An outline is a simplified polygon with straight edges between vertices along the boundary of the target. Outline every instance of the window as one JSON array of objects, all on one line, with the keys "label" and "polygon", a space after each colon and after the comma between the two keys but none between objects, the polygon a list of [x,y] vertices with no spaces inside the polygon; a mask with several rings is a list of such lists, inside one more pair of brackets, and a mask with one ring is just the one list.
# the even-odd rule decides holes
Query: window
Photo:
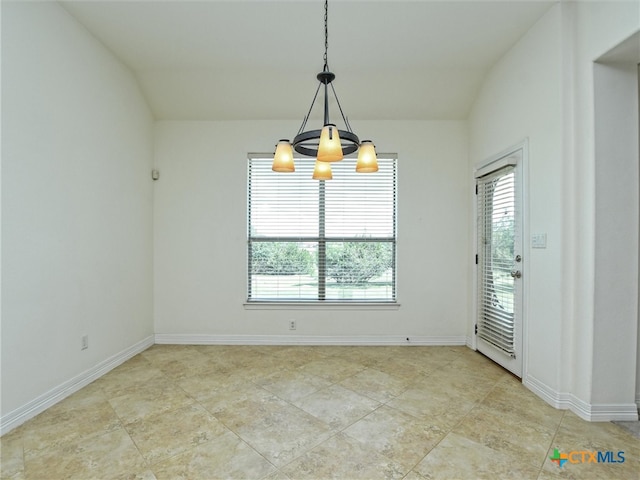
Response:
[{"label": "window", "polygon": [[332,162],[333,180],[319,181],[311,179],[314,163],[312,159],[298,160],[294,173],[275,173],[271,171],[272,159],[261,155],[249,158],[248,181],[248,301],[361,302],[396,302],[396,158],[378,155],[379,171],[374,174],[357,174],[352,161]]}]

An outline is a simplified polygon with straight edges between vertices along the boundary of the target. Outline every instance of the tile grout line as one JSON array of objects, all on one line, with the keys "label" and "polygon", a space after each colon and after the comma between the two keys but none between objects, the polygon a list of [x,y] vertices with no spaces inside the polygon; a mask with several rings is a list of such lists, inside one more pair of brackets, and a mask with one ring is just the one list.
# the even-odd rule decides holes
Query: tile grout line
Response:
[{"label": "tile grout line", "polygon": [[564,410],[561,415],[553,435],[541,464],[539,468],[538,475],[538,479],[543,472],[544,466],[547,460],[547,456],[550,449],[553,448],[557,436],[568,410]]}]

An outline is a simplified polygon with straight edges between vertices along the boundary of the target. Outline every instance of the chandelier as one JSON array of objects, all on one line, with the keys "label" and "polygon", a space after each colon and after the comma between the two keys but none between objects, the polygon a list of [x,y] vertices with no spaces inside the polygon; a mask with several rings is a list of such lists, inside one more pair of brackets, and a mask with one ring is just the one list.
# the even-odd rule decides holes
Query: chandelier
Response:
[{"label": "chandelier", "polygon": [[[332,83],[336,75],[328,70],[328,0],[325,0],[324,29],[325,44],[323,71],[317,74],[318,85],[309,110],[292,142],[287,139],[281,139],[276,146],[272,170],[276,172],[295,172],[293,149],[303,156],[316,158],[313,178],[319,180],[332,180],[331,163],[341,161],[344,156],[358,151],[358,156],[356,164],[356,173],[369,173],[378,171],[377,159],[374,145],[371,140],[360,141],[357,135],[353,132],[340,104]],[[324,121],[322,129],[310,130],[305,130],[310,115],[319,92],[324,85]],[[338,129],[336,125],[330,122],[329,115],[329,85],[335,99],[344,123],[346,130]]]}]

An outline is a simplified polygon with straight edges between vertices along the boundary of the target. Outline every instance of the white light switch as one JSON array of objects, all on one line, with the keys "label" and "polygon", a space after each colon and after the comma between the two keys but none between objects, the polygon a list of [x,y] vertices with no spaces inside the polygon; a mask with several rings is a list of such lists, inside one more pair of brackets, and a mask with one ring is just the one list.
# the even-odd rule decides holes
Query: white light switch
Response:
[{"label": "white light switch", "polygon": [[547,244],[547,237],[546,233],[538,233],[536,234],[532,234],[531,239],[531,247],[534,248],[542,248],[542,249],[546,248]]}]

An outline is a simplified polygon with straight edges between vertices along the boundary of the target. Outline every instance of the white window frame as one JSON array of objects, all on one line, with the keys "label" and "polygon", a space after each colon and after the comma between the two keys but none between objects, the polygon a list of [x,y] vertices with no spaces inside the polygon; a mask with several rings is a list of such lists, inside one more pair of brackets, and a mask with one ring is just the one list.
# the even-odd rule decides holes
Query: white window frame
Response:
[{"label": "white window frame", "polygon": [[[247,300],[244,305],[246,309],[261,309],[298,308],[345,309],[353,308],[362,309],[396,309],[400,306],[397,302],[397,264],[396,260],[397,246],[397,156],[393,154],[378,154],[380,164],[387,162],[387,170],[391,167],[392,174],[390,180],[393,186],[393,232],[391,236],[378,237],[373,235],[365,240],[358,236],[342,235],[338,237],[334,236],[323,236],[320,226],[317,238],[304,235],[270,236],[252,236],[252,208],[251,174],[252,162],[262,162],[261,167],[264,171],[265,162],[271,162],[271,155],[265,154],[250,154],[248,158],[247,187],[247,280]],[[252,271],[251,258],[252,244],[259,242],[271,241],[289,242],[304,241],[318,242],[318,249],[322,250],[319,245],[338,241],[347,242],[387,242],[392,245],[391,292],[389,297],[381,299],[358,298],[353,300],[345,299],[331,299],[323,298],[323,283],[321,278],[318,282],[318,294],[316,298],[286,299],[252,297]],[[356,174],[357,182],[374,179],[377,174]],[[296,159],[296,166],[306,163],[313,165],[313,159]],[[326,182],[313,180],[313,185],[318,185],[319,192],[323,190],[322,185]],[[323,220],[319,208],[318,224],[322,226]],[[281,173],[269,172],[269,175],[293,175],[289,173]],[[333,183],[340,173],[335,173],[334,180],[327,181]],[[354,163],[352,159],[346,159],[342,162]]]}]

